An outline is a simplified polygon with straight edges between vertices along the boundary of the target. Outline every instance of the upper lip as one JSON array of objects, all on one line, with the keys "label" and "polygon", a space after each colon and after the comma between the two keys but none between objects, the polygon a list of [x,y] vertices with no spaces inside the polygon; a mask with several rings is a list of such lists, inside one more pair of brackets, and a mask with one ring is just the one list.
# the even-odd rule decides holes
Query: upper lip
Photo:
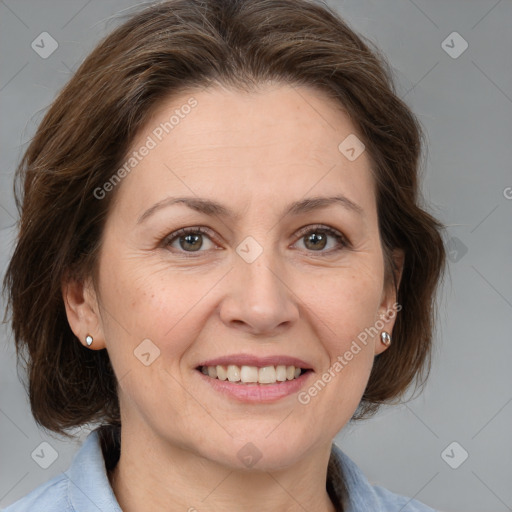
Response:
[{"label": "upper lip", "polygon": [[198,366],[214,366],[221,365],[225,366],[229,365],[246,366],[254,366],[259,367],[283,365],[288,366],[294,366],[297,368],[308,369],[312,369],[310,365],[304,361],[298,358],[285,355],[281,355],[257,356],[249,354],[234,354],[230,355],[219,357],[201,362]]}]

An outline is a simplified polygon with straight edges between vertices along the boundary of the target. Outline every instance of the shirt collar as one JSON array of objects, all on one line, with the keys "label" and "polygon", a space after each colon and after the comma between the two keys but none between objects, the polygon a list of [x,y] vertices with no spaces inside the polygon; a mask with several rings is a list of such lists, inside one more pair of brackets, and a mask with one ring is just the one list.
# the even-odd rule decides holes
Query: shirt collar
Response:
[{"label": "shirt collar", "polygon": [[343,512],[356,512],[362,510],[370,510],[373,512],[386,512],[380,499],[362,471],[358,467],[337,445],[333,443],[329,462],[327,478],[327,488],[332,490],[331,498],[338,508],[340,503],[343,505]]},{"label": "shirt collar", "polygon": [[84,443],[73,459],[72,463],[66,474],[69,480],[68,485],[68,496],[75,512],[122,512],[109,482],[97,429],[89,434]]},{"label": "shirt collar", "polygon": [[[99,439],[98,428],[89,434],[84,443],[73,459],[72,463],[66,474],[68,478],[68,496],[71,503],[76,512],[122,512],[110,484],[105,466],[105,462]],[[327,490],[336,507],[341,510],[340,503],[344,512],[356,512],[360,510],[372,510],[372,512],[385,512],[379,499],[373,488],[357,465],[333,442],[327,475]]]}]

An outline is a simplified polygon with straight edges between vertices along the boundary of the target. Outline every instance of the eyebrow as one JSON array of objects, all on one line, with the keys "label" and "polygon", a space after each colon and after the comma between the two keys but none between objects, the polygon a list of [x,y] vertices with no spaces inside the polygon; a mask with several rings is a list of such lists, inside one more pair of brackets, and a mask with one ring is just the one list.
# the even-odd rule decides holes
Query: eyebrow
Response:
[{"label": "eyebrow", "polygon": [[[223,205],[213,200],[196,197],[168,197],[158,202],[145,211],[139,218],[137,222],[139,224],[143,222],[157,211],[175,204],[183,204],[195,211],[211,216],[216,216],[238,220],[239,216]],[[365,216],[362,207],[343,195],[336,195],[338,196],[326,197],[321,196],[308,198],[298,201],[292,203],[285,208],[282,216],[303,214],[314,210],[326,208],[334,204],[340,205],[346,209],[361,216]]]}]

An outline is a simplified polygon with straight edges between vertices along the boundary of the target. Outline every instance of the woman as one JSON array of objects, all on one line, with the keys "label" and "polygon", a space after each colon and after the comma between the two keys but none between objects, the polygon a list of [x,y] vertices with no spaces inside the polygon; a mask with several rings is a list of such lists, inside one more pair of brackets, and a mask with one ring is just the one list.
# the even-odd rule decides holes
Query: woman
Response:
[{"label": "woman", "polygon": [[380,405],[400,397],[412,382],[422,383],[427,373],[432,336],[435,294],[443,269],[445,254],[440,232],[442,225],[419,206],[418,164],[421,151],[421,126],[396,94],[384,60],[349,29],[336,14],[317,2],[302,0],[174,0],[150,6],[114,31],[92,52],[49,109],[17,171],[23,183],[20,234],[6,277],[18,354],[26,354],[31,406],[37,423],[64,436],[68,428],[97,423],[68,470],[9,507],[7,511],[125,511],[194,510],[429,511],[430,507],[370,484],[355,464],[332,441],[349,420],[371,416]]}]

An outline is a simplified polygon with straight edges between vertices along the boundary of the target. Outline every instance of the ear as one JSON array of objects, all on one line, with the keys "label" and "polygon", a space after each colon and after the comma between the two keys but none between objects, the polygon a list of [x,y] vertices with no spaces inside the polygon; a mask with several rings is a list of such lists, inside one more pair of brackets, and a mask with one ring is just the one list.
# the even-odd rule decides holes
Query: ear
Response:
[{"label": "ear", "polygon": [[[80,280],[68,277],[63,280],[61,288],[68,322],[73,332],[84,346],[89,349],[98,350],[102,349],[106,347],[98,305],[97,295],[91,278]],[[91,346],[87,345],[85,340],[87,335],[92,336],[93,342]]]},{"label": "ear", "polygon": [[405,259],[405,255],[403,249],[394,249],[391,256],[394,276],[390,276],[383,290],[381,302],[376,320],[376,324],[379,328],[379,333],[375,345],[375,356],[385,351],[389,347],[381,343],[380,335],[384,330],[391,335],[397,316],[402,307],[397,301],[397,291],[400,285],[402,277]]}]

